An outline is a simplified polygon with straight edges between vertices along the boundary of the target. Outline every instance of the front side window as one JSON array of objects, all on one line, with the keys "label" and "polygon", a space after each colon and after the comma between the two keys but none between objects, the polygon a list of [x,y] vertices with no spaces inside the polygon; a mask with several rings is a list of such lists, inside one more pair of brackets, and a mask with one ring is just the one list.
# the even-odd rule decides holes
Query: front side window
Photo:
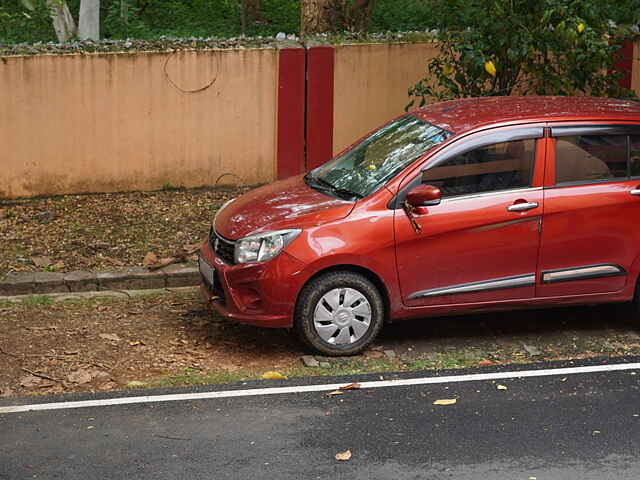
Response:
[{"label": "front side window", "polygon": [[409,114],[384,126],[341,155],[312,171],[305,177],[305,181],[313,188],[322,189],[340,195],[362,198],[374,192],[396,176],[401,171],[435,146],[443,142],[453,135],[449,132]]},{"label": "front side window", "polygon": [[530,139],[498,143],[475,149],[447,160],[423,172],[422,183],[436,186],[440,188],[443,197],[448,197],[527,187],[531,186],[535,154],[535,139]]},{"label": "front side window", "polygon": [[556,184],[561,184],[597,181],[609,179],[626,178],[628,174],[627,169],[627,135],[580,135],[561,137],[557,138],[556,145]]}]

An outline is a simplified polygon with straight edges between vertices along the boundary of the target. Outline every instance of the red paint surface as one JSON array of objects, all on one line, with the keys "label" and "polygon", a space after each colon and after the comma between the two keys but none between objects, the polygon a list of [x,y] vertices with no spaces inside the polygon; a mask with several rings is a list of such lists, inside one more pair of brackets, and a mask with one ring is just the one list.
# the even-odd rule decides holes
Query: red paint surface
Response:
[{"label": "red paint surface", "polygon": [[584,119],[623,120],[637,120],[640,116],[640,102],[591,97],[512,96],[514,97],[490,97],[462,99],[432,104],[415,112],[417,116],[440,126],[458,135],[480,127],[501,124],[552,120],[557,121],[571,121],[578,111]]},{"label": "red paint surface", "polygon": [[334,48],[329,46],[307,48],[307,107],[306,114],[307,126],[306,130],[307,136],[307,157],[306,169],[310,170],[321,165],[333,157],[333,118],[334,88]]},{"label": "red paint surface", "polygon": [[[444,199],[440,205],[424,209],[424,214],[414,216],[415,220],[422,228],[422,233],[417,235],[404,213],[400,210],[395,216],[395,230],[398,276],[403,299],[407,299],[414,292],[494,279],[535,273],[540,239],[538,228],[540,218],[543,212],[543,190],[539,189],[544,167],[544,158],[537,154],[532,187],[526,191],[496,192],[492,195],[454,199]],[[432,306],[533,298],[535,286],[525,287],[406,300],[407,305],[411,307]],[[515,203],[536,202],[540,205],[532,210],[521,212],[511,212],[506,209]],[[412,181],[415,175],[408,175],[402,185]],[[543,142],[538,140],[537,151]]]},{"label": "red paint surface", "polygon": [[258,232],[290,228],[300,228],[343,218],[352,210],[354,203],[328,196],[309,187],[305,183],[301,175],[260,187],[243,195],[220,211],[216,219],[216,229],[219,234],[228,239],[235,240]]},{"label": "red paint surface", "polygon": [[614,69],[622,74],[618,82],[620,86],[627,89],[631,89],[633,62],[634,43],[630,40],[626,40],[623,44],[622,47],[618,53],[614,65]]},{"label": "red paint surface", "polygon": [[[257,189],[237,199],[219,214],[215,225],[220,234],[233,239],[258,231],[300,227],[303,231],[282,254],[269,262],[227,266],[205,243],[200,253],[219,271],[225,292],[226,304],[212,303],[225,317],[263,326],[291,326],[297,297],[308,280],[328,268],[360,267],[379,280],[389,301],[389,316],[393,319],[542,306],[627,301],[632,299],[640,269],[640,196],[629,195],[631,190],[640,187],[640,180],[555,188],[555,139],[538,139],[532,187],[521,192],[507,191],[470,198],[443,200],[440,205],[427,207],[415,218],[422,226],[422,234],[415,233],[402,209],[388,209],[389,200],[404,185],[420,174],[420,170],[456,144],[485,133],[487,129],[544,126],[555,120],[585,124],[597,122],[640,124],[640,108],[636,103],[605,99],[513,99],[464,100],[437,104],[418,112],[429,122],[446,122],[454,132],[462,132],[420,158],[381,189],[356,203],[336,199],[309,188],[300,176]],[[524,287],[409,300],[409,296],[416,291],[534,273],[537,284]],[[541,284],[541,271],[612,262],[626,269],[627,276]],[[507,206],[524,201],[538,203],[540,207],[524,212],[508,212]]]},{"label": "red paint surface", "polygon": [[306,53],[303,48],[289,48],[280,50],[279,57],[278,92],[277,143],[277,178],[281,179],[302,173],[305,169],[304,149],[305,101],[305,57]]}]

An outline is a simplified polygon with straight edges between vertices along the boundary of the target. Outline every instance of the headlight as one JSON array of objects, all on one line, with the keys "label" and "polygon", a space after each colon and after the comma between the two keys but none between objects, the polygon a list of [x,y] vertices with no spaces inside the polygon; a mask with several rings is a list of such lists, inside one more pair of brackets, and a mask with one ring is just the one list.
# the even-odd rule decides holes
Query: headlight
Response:
[{"label": "headlight", "polygon": [[239,263],[260,262],[269,260],[275,257],[301,233],[302,229],[289,229],[269,232],[246,237],[237,241],[235,245],[235,262]]}]

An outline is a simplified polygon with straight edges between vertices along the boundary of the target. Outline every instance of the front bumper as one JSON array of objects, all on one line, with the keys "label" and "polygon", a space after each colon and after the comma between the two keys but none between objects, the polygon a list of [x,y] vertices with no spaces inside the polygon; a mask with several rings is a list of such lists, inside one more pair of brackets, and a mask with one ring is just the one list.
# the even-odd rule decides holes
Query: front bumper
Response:
[{"label": "front bumper", "polygon": [[215,283],[213,287],[201,277],[201,293],[207,304],[224,317],[242,323],[266,327],[291,327],[293,323],[293,314],[298,293],[303,286],[302,271],[304,264],[285,252],[268,262],[233,265],[229,265],[217,256],[206,240],[200,248],[200,258],[215,269]]}]

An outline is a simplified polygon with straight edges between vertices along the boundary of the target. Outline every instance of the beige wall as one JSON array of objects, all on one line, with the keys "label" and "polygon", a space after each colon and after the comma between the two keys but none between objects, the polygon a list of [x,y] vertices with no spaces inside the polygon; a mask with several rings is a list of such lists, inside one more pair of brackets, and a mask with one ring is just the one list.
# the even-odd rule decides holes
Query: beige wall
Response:
[{"label": "beige wall", "polygon": [[397,44],[359,44],[335,46],[334,92],[334,122],[333,153],[337,153],[371,130],[394,117],[404,112],[404,108],[409,101],[407,90],[426,74],[427,63],[438,54],[437,43],[399,43]]},{"label": "beige wall", "polygon": [[[162,53],[3,57],[0,64],[0,197],[12,197],[84,192],[158,189],[165,185],[186,186],[214,185],[221,175],[228,174],[223,181],[240,179],[249,185],[275,179],[277,49],[252,50],[221,50]],[[200,92],[187,93],[210,85]]]}]

